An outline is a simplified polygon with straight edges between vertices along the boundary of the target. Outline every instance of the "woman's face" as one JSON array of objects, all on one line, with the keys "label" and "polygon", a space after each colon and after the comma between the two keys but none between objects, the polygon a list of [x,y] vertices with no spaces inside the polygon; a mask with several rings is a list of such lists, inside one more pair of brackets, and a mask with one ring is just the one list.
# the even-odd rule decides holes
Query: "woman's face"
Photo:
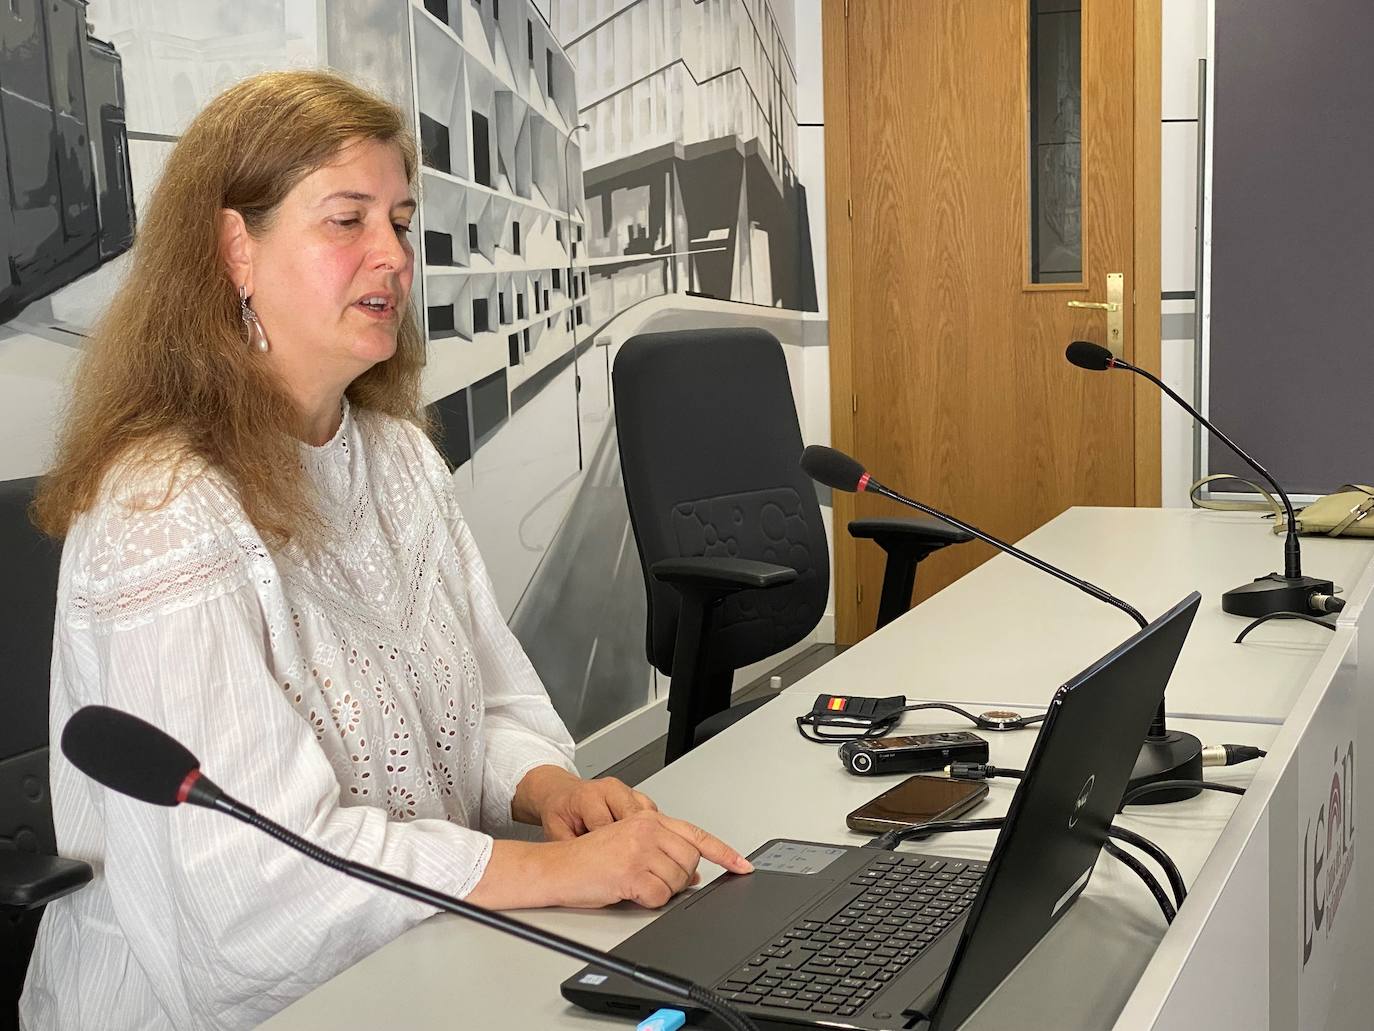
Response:
[{"label": "woman's face", "polygon": [[394,355],[401,316],[412,286],[414,254],[408,235],[415,208],[399,148],[389,143],[358,141],[344,148],[333,162],[315,171],[298,183],[279,206],[265,232],[249,242],[252,302],[269,340],[272,362],[299,387],[304,376],[315,385],[345,385],[373,365]]}]

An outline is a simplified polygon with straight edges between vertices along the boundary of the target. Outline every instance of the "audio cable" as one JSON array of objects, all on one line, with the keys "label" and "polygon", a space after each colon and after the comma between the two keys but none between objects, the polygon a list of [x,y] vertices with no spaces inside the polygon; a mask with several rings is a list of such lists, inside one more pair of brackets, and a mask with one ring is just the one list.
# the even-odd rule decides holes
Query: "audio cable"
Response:
[{"label": "audio cable", "polygon": [[830,744],[853,740],[872,740],[888,736],[896,727],[904,713],[932,709],[950,711],[970,721],[977,729],[990,732],[1000,732],[1024,729],[1044,721],[1046,714],[1041,713],[1025,716],[1009,711],[995,710],[981,714],[976,714],[951,703],[941,702],[924,702],[904,706],[885,718],[847,732],[824,730],[813,722],[814,712],[795,717],[799,734],[805,739],[817,743]]},{"label": "audio cable", "polygon": [[[1284,610],[1263,615],[1250,622],[1238,635],[1234,643],[1241,644],[1254,629],[1273,619],[1297,619],[1306,621],[1335,632],[1336,625],[1324,618],[1301,612]],[[1344,600],[1330,595],[1314,595],[1313,605],[1323,605],[1328,615],[1334,615],[1344,608]]]},{"label": "audio cable", "polygon": [[1186,884],[1177,866],[1170,856],[1158,845],[1134,831],[1113,824],[1109,829],[1110,836],[1120,841],[1130,844],[1153,859],[1163,870],[1173,892],[1175,903],[1180,909],[1187,896]]},{"label": "audio cable", "polygon": [[[1000,829],[1005,821],[1002,817],[973,820],[939,821],[896,829],[879,836],[865,847],[894,850],[903,842],[945,832]],[[1186,885],[1176,865],[1163,849],[1134,831],[1113,825],[1109,830],[1109,836],[1138,848],[1157,863],[1164,872],[1173,894],[1175,906],[1181,907],[1186,897]],[[1143,796],[1153,792],[1184,787],[1191,787],[1244,796],[1245,789],[1236,785],[1190,780],[1161,780],[1142,785],[1125,793],[1118,809],[1119,813]],[[1265,757],[1268,753],[1256,746],[1225,744],[1204,747],[1203,766],[1229,766]],[[957,762],[945,767],[944,772],[953,778],[975,780],[998,778],[1024,779],[1025,770],[983,763]],[[1157,882],[1138,861],[1108,841],[1106,850],[1141,876],[1158,900],[1164,895]],[[1171,908],[1165,896],[1160,907],[1167,921],[1173,919]]]},{"label": "audio cable", "polygon": [[[1113,825],[1108,828],[1108,837],[1130,844],[1144,852],[1159,863],[1170,883],[1177,904],[1171,904],[1157,877],[1142,863],[1111,840],[1104,843],[1104,851],[1116,858],[1140,878],[1157,902],[1166,922],[1171,924],[1186,897],[1186,887],[1176,865],[1162,848],[1135,832]],[[879,836],[863,847],[895,851],[901,843],[941,833],[988,830],[1000,830],[1006,821],[1004,817],[970,820],[937,821],[894,829]]]},{"label": "audio cable", "polygon": [[951,778],[976,781],[997,778],[1003,778],[1019,780],[1024,778],[1026,772],[1020,769],[1000,767],[989,764],[963,761],[959,761],[944,767],[944,772]]},{"label": "audio cable", "polygon": [[[1170,883],[1177,905],[1181,906],[1186,894],[1186,888],[1177,867],[1166,853],[1156,845],[1132,831],[1113,826],[1113,835],[1135,846],[1155,860],[1164,871]],[[1142,797],[1153,792],[1188,787],[1240,795],[1245,795],[1245,788],[1235,785],[1193,780],[1161,780],[1142,785],[1125,793],[1118,809],[1119,813]],[[953,779],[982,780],[996,778],[1023,779],[1025,771],[1012,768],[999,768],[988,763],[955,762],[944,768]],[[1253,746],[1220,745],[1204,747],[1204,765],[1233,765],[1265,756],[1265,751]],[[961,822],[974,823],[979,821],[946,821],[953,826]],[[909,838],[891,837],[891,841],[898,843]],[[899,835],[901,831],[893,831],[883,837]],[[895,848],[895,844],[888,844],[880,847]],[[992,819],[987,825],[1000,824]],[[953,830],[954,826],[940,828]],[[928,828],[937,826],[929,823]]]},{"label": "audio cable", "polygon": [[[1204,746],[1202,750],[1202,766],[1207,767],[1220,767],[1231,766],[1268,756],[1266,750],[1254,746],[1230,744]],[[1020,769],[995,766],[991,764],[961,761],[945,766],[942,770],[952,778],[970,780],[984,780],[996,778],[1023,779],[1026,771]],[[1162,789],[1161,784],[1171,787],[1200,786],[1205,789],[1244,794],[1244,789],[1237,786],[1186,780],[1155,781],[1141,786],[1126,794],[1129,800]]]},{"label": "audio cable", "polygon": [[1126,792],[1119,807],[1118,812],[1145,795],[1155,792],[1180,788],[1195,788],[1239,795],[1245,795],[1245,789],[1235,785],[1193,780],[1162,780],[1148,783]]},{"label": "audio cable", "polygon": [[1103,843],[1103,850],[1115,858],[1138,876],[1154,897],[1164,917],[1166,924],[1172,923],[1177,911],[1152,872],[1138,859],[1109,839]]}]

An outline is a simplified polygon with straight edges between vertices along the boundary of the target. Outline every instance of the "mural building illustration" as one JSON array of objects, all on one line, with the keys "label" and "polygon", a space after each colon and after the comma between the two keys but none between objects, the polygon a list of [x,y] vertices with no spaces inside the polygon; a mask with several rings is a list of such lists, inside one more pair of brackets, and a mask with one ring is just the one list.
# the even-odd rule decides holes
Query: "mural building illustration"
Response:
[{"label": "mural building illustration", "polygon": [[666,691],[645,661],[643,582],[620,482],[609,374],[619,345],[640,331],[710,325],[762,325],[783,340],[794,368],[803,342],[825,343],[813,226],[823,218],[799,169],[797,19],[792,0],[277,0],[49,0],[13,0],[0,7],[0,386],[10,447],[0,477],[39,475],[48,459],[66,377],[119,277],[140,208],[181,131],[205,103],[233,81],[269,68],[329,66],[377,90],[411,114],[422,153],[414,299],[429,341],[425,385],[465,513],[487,562],[503,610],[577,739],[584,738]]}]

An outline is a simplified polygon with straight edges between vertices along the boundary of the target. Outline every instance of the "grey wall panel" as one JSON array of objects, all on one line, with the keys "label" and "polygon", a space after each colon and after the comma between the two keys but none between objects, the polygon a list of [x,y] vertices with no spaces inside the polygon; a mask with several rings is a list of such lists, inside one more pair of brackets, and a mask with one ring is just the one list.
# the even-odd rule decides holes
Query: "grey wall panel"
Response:
[{"label": "grey wall panel", "polygon": [[[1374,335],[1366,309],[1374,278],[1374,95],[1374,5],[1367,0],[1216,0],[1216,33],[1210,372],[1210,413],[1216,421],[1293,492],[1322,493],[1348,481],[1374,480]],[[1215,443],[1209,453],[1210,472],[1239,471],[1240,462]]]},{"label": "grey wall panel", "polygon": [[351,76],[365,86],[381,94],[404,111],[412,109],[410,38],[406,5],[388,0],[330,0],[321,6],[325,21],[325,48],[324,61],[329,67]]}]

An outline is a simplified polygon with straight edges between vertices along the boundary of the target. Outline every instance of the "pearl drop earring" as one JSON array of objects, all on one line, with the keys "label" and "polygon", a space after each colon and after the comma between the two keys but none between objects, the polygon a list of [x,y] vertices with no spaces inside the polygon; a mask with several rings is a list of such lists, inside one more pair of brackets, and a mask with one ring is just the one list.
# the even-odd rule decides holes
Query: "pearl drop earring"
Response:
[{"label": "pearl drop earring", "polygon": [[246,286],[240,285],[238,289],[240,304],[240,316],[248,332],[250,348],[262,353],[267,353],[270,349],[269,342],[257,314],[249,304]]}]

